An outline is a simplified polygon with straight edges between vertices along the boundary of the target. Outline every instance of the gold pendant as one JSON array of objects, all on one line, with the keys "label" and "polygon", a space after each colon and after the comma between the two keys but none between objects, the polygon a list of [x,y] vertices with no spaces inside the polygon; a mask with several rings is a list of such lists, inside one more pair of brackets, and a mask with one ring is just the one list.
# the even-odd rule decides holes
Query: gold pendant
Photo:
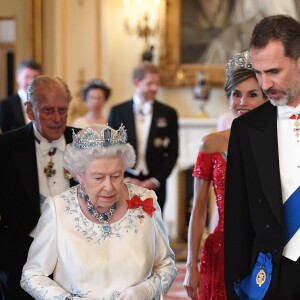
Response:
[{"label": "gold pendant", "polygon": [[300,128],[294,128],[293,130],[295,134],[296,137],[299,137],[299,134]]},{"label": "gold pendant", "polygon": [[47,177],[52,177],[52,174],[53,176],[56,172],[54,168],[53,170],[54,162],[53,164],[51,157],[50,160],[48,163],[47,167],[44,168],[44,173],[45,173]]},{"label": "gold pendant", "polygon": [[259,285],[260,288],[265,282],[266,280],[266,274],[264,270],[265,269],[259,269],[261,270],[257,273],[256,278],[256,284]]},{"label": "gold pendant", "polygon": [[63,170],[64,174],[64,178],[68,180],[70,180],[72,177],[71,173],[66,169],[64,168]]}]

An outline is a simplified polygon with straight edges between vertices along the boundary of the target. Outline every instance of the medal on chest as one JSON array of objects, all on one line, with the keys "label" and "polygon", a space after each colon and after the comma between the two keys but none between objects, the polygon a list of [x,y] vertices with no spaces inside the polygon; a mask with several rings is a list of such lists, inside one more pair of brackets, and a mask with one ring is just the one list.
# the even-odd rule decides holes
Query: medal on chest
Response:
[{"label": "medal on chest", "polygon": [[47,165],[44,169],[44,174],[48,177],[52,177],[56,172],[54,168],[54,164],[52,158],[55,155],[57,148],[54,148],[48,152],[49,160]]},{"label": "medal on chest", "polygon": [[300,116],[299,114],[295,114],[291,116],[290,119],[294,121],[293,124],[294,126],[293,131],[296,137],[298,142],[299,142],[300,132]]}]

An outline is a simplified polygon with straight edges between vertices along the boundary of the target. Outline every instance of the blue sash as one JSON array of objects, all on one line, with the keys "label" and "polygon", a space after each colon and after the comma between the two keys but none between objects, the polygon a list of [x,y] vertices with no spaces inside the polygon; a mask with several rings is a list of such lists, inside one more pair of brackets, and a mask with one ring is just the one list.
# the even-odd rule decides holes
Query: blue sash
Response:
[{"label": "blue sash", "polygon": [[283,206],[284,217],[285,227],[285,239],[286,245],[300,227],[300,219],[299,215],[300,211],[300,185],[294,192],[286,201]]},{"label": "blue sash", "polygon": [[239,298],[243,300],[262,300],[266,293],[270,285],[271,280],[272,268],[272,257],[270,253],[266,254],[259,252],[257,260],[250,274],[244,279],[238,283],[234,283],[234,289]]}]

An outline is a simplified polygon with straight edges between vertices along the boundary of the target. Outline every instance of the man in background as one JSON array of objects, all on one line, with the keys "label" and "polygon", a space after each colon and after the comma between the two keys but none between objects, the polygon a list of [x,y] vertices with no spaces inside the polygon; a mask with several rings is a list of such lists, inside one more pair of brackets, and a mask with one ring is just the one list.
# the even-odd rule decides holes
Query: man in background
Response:
[{"label": "man in background", "polygon": [[18,66],[16,72],[16,80],[18,84],[18,92],[0,101],[0,128],[2,132],[3,132],[18,128],[25,125],[30,121],[25,112],[25,107],[24,105],[27,100],[26,92],[28,86],[31,81],[42,73],[42,69],[40,65],[36,62],[32,60],[23,60]]},{"label": "man in background", "polygon": [[155,99],[159,86],[159,72],[157,67],[149,62],[146,61],[139,64],[133,71],[132,78],[135,89],[135,93],[133,98],[112,108],[109,115],[109,125],[116,129],[123,123],[127,131],[128,137],[128,141],[135,149],[137,156],[137,162],[133,169],[128,169],[125,175],[127,181],[147,188],[155,190],[161,208],[163,211],[166,197],[166,181],[176,163],[178,155],[178,119],[176,110],[160,102]]},{"label": "man in background", "polygon": [[40,216],[42,204],[46,197],[50,197],[60,193],[76,184],[64,170],[63,165],[63,158],[66,145],[72,142],[72,128],[66,126],[69,104],[72,98],[71,94],[66,83],[59,78],[44,75],[36,77],[28,86],[28,102],[26,102],[26,111],[31,122],[21,128],[0,134],[0,248],[0,288],[5,300],[21,300],[32,299],[20,286],[21,272],[27,258],[28,250],[34,236],[34,230]]}]

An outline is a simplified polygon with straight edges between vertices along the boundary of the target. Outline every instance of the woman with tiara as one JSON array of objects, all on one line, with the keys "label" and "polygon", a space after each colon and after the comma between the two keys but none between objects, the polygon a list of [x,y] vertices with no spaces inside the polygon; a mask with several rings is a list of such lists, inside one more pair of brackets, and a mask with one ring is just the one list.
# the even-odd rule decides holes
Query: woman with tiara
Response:
[{"label": "woman with tiara", "polygon": [[64,159],[65,167],[79,183],[79,184],[58,195],[45,200],[41,217],[37,226],[34,240],[30,248],[27,261],[24,267],[21,282],[23,289],[36,299],[78,299],[124,300],[128,299],[145,300],[159,299],[161,294],[165,294],[170,287],[176,275],[174,254],[169,245],[169,241],[155,193],[148,189],[124,182],[124,171],[135,164],[135,153],[133,147],[127,142],[127,134],[123,125],[117,131],[105,125],[93,125],[82,130],[77,134],[73,134],[73,142],[67,146]]},{"label": "woman with tiara", "polygon": [[[224,243],[223,239],[224,219],[224,193],[226,166],[226,160],[230,129],[212,133],[206,136],[202,139],[200,148],[193,173],[194,181],[194,194],[193,205],[190,219],[188,237],[188,253],[186,265],[186,275],[183,283],[189,297],[195,300],[222,300],[226,299],[224,279]],[[265,102],[266,100],[256,78],[255,74],[252,69],[248,50],[235,55],[227,64],[225,69],[227,79],[224,88],[232,111],[235,117],[241,116]],[[200,255],[200,266],[198,266],[200,244],[206,222],[209,189],[212,183],[214,189],[219,217],[218,223],[213,233],[207,237]]]},{"label": "woman with tiara", "polygon": [[106,104],[110,97],[111,93],[111,89],[104,81],[99,79],[97,79],[88,81],[82,89],[82,96],[86,109],[86,113],[82,116],[78,117],[73,121],[72,126],[79,128],[84,128],[90,125],[101,124],[106,124],[108,118],[104,114],[104,109]]}]

